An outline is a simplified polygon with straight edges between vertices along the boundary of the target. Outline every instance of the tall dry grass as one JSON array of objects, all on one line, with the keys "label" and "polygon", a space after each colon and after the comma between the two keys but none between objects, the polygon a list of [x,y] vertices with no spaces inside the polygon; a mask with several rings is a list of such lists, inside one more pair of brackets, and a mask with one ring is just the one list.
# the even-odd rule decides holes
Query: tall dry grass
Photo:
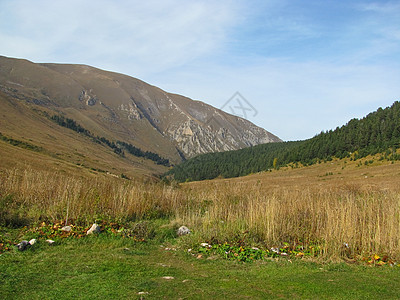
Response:
[{"label": "tall dry grass", "polygon": [[[345,185],[334,188],[318,187],[310,187],[303,189],[275,189],[269,192],[261,185],[248,186],[244,184],[229,183],[203,189],[198,189],[198,199],[207,199],[201,203],[207,208],[201,208],[196,211],[187,211],[181,218],[198,229],[200,237],[222,241],[228,240],[240,236],[240,232],[247,232],[245,236],[249,241],[267,245],[281,246],[283,242],[321,245],[325,257],[333,258],[345,255],[351,256],[365,254],[378,253],[400,258],[400,194],[395,192],[365,189],[360,187]],[[345,242],[349,247],[345,247]]]},{"label": "tall dry grass", "polygon": [[160,184],[152,183],[147,183],[143,181],[129,181],[105,175],[91,178],[87,178],[67,176],[61,173],[37,171],[31,169],[23,170],[7,170],[0,175],[0,196],[5,197],[10,194],[14,203],[18,204],[19,209],[25,213],[27,217],[34,221],[45,219],[53,220],[70,219],[92,222],[97,218],[103,218],[125,220],[130,220],[168,216],[174,215],[177,208],[182,206],[184,199],[180,191]]},{"label": "tall dry grass", "polygon": [[[197,187],[186,185],[179,187],[166,186],[159,183],[148,183],[141,181],[129,181],[104,175],[92,178],[86,178],[66,176],[61,173],[40,172],[32,170],[14,170],[3,171],[0,175],[0,200],[12,197],[12,202],[19,204],[15,206],[32,221],[45,219],[56,220],[82,220],[90,223],[97,218],[105,218],[121,220],[139,220],[145,218],[169,217],[172,221],[189,226],[194,233],[193,238],[200,240],[231,241],[243,236],[242,232],[247,232],[246,237],[248,243],[256,243],[268,246],[278,246],[285,242],[293,243],[316,244],[322,247],[324,256],[328,258],[376,253],[385,254],[400,260],[400,194],[394,191],[365,188],[352,185],[307,187],[302,189],[297,188],[268,189],[261,183],[248,186],[245,182],[241,184],[229,182],[225,184],[205,183]],[[351,247],[344,249],[344,243]]]}]

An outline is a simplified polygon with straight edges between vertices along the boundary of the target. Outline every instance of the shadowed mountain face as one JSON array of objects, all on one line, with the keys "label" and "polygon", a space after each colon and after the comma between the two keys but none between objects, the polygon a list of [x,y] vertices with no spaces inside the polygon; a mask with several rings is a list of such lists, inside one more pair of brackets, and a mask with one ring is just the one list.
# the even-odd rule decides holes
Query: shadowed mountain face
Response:
[{"label": "shadowed mountain face", "polygon": [[184,158],[188,158],[202,153],[232,150],[264,143],[281,141],[278,137],[244,119],[231,115],[202,102],[193,100],[176,94],[171,94],[137,79],[121,74],[109,72],[83,65],[37,64],[24,60],[0,57],[0,91],[10,99],[26,103],[71,118],[95,135],[105,137],[112,141],[120,140],[129,143],[146,151],[151,151],[169,159],[174,163],[178,163]]}]

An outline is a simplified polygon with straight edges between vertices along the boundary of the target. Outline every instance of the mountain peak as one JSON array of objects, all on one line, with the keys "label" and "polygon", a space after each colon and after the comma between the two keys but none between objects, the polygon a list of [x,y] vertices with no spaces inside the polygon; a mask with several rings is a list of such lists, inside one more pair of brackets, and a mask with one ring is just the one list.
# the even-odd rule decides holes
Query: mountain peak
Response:
[{"label": "mountain peak", "polygon": [[157,153],[177,163],[183,158],[189,158],[202,153],[232,150],[265,143],[281,141],[278,137],[244,119],[230,114],[199,101],[195,101],[183,96],[169,93],[135,78],[122,74],[105,71],[85,65],[34,63],[23,60],[0,57],[0,89],[15,98],[31,99],[36,105],[61,113],[77,122],[95,134],[114,140],[120,140],[128,142],[143,149]]}]

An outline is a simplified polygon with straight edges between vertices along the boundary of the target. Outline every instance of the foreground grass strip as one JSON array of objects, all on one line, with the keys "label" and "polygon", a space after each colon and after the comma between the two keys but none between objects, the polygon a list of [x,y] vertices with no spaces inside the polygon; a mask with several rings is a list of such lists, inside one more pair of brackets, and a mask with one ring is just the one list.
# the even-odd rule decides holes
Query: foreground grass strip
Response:
[{"label": "foreground grass strip", "polygon": [[[4,253],[0,256],[0,299],[22,298],[39,299],[98,299],[102,298],[137,299],[141,297],[148,299],[175,299],[179,298],[202,299],[206,297],[239,299],[244,298],[264,299],[277,297],[346,299],[371,298],[396,298],[400,293],[400,268],[355,266],[343,264],[319,264],[301,261],[291,263],[286,260],[259,261],[251,264],[228,261],[218,258],[214,260],[197,259],[181,250],[171,251],[155,243],[135,243],[128,239],[112,236],[96,236],[83,239],[64,240],[62,244],[51,246],[41,243],[24,252],[13,251]],[[174,278],[169,280],[162,279],[166,277]]]}]

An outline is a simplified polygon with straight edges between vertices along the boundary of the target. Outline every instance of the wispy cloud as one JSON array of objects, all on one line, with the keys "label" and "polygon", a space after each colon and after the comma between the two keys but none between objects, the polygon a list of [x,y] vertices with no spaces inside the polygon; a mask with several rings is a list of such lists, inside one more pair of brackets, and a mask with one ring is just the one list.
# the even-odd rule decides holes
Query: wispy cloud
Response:
[{"label": "wispy cloud", "polygon": [[219,2],[205,1],[200,2],[190,1],[108,1],[104,0],[94,1],[57,1],[41,0],[37,1],[17,0],[0,4],[0,10],[7,11],[0,22],[1,26],[0,36],[3,41],[7,41],[7,45],[2,47],[5,53],[46,61],[50,60],[77,61],[101,65],[117,65],[125,63],[140,72],[159,72],[169,68],[180,66],[197,57],[218,50],[226,37],[226,32],[236,21],[237,8],[228,1]]},{"label": "wispy cloud", "polygon": [[359,4],[360,9],[366,11],[370,11],[387,14],[393,14],[398,16],[400,12],[400,3],[397,1],[392,1],[384,2],[386,1],[383,1],[379,2],[375,2],[367,3],[363,4],[363,3]]}]

